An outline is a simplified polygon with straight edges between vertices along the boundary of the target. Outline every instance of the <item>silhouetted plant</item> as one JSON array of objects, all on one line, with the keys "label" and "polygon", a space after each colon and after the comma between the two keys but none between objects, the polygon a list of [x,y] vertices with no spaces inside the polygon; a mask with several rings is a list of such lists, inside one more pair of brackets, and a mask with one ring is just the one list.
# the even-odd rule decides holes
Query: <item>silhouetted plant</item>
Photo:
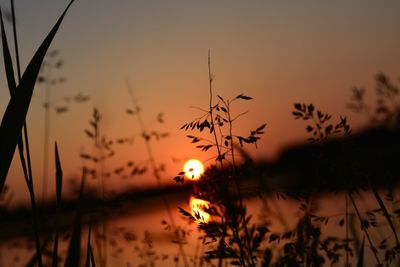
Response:
[{"label": "silhouetted plant", "polygon": [[[42,178],[42,201],[46,201],[47,187],[48,181],[49,149],[51,130],[51,114],[50,110],[53,109],[57,114],[61,114],[67,112],[71,101],[71,97],[64,97],[62,104],[58,103],[51,97],[54,87],[65,82],[65,77],[61,76],[55,74],[55,71],[59,71],[62,67],[64,63],[62,59],[59,58],[59,50],[52,50],[47,53],[40,70],[40,74],[37,80],[38,84],[45,84],[45,92],[44,99],[42,100],[45,111],[44,116],[43,155]],[[74,102],[79,103],[85,102],[89,100],[89,97],[79,93],[73,98]]]},{"label": "silhouetted plant", "polygon": [[[305,121],[312,121],[306,127],[306,131],[312,135],[307,139],[312,143],[324,144],[332,135],[341,134],[345,137],[349,136],[351,132],[351,129],[347,122],[346,117],[340,117],[340,121],[336,124],[331,122],[332,116],[315,109],[314,105],[310,104],[309,105],[300,103],[296,103],[294,106],[294,110],[292,113],[296,119],[302,119]],[[349,254],[351,250],[349,246],[349,240],[350,242],[348,227],[349,229],[349,219],[347,207],[348,206],[348,194],[350,198],[350,193],[345,195],[346,210],[345,213],[345,218],[339,222],[339,226],[343,226],[345,224],[345,237],[343,247],[339,241],[331,238],[325,240],[322,244],[322,250],[326,253],[329,260],[333,263],[337,262],[339,255],[336,251],[342,247],[346,255],[345,266],[349,266]],[[312,222],[328,223],[330,217],[317,216],[312,214],[306,213],[305,216],[310,224],[310,227],[313,227]],[[325,172],[326,171],[316,168],[316,179],[321,181]],[[309,206],[312,199],[312,192],[309,192],[306,197]],[[329,245],[333,240],[335,244],[335,250],[329,249]],[[323,152],[314,159],[319,160],[324,157]],[[355,208],[357,208],[355,202],[352,202]],[[310,216],[312,216],[314,220],[309,220]],[[309,210],[305,208],[304,210]]]},{"label": "silhouetted plant", "polygon": [[[118,145],[128,143],[132,141],[131,138],[117,138],[116,141],[108,139],[106,135],[102,132],[101,123],[102,116],[98,110],[94,107],[92,117],[89,121],[90,128],[83,131],[93,143],[95,149],[95,153],[80,153],[80,158],[84,159],[88,174],[90,174],[92,179],[96,179],[99,178],[99,188],[98,192],[101,197],[103,204],[108,197],[110,192],[107,190],[106,179],[111,178],[112,173],[106,168],[107,160],[115,156],[114,144]],[[100,260],[99,262],[100,266],[107,266],[107,227],[106,223],[107,213],[106,209],[102,204],[101,214],[102,212],[101,225],[101,229],[99,234],[96,234],[97,249]],[[137,171],[137,167],[131,162],[126,165],[127,170],[132,168],[131,175],[143,174],[144,170]],[[125,166],[123,167],[116,167],[113,172],[115,175],[122,175],[122,172],[125,171]]]},{"label": "silhouetted plant", "polygon": [[160,255],[155,249],[153,244],[154,242],[152,236],[149,231],[144,231],[143,239],[141,240],[140,244],[134,246],[135,253],[137,254],[139,258],[142,262],[138,264],[138,266],[143,267],[149,267],[156,266],[156,262],[162,262],[169,258],[168,257],[167,255]]},{"label": "silhouetted plant", "polygon": [[365,99],[366,89],[362,87],[353,87],[350,101],[347,105],[348,108],[358,113],[363,113],[372,123],[378,123],[393,127],[399,127],[400,123],[400,102],[398,98],[399,94],[399,87],[391,82],[388,76],[383,73],[378,73],[375,78],[376,83],[375,90],[375,104],[373,105],[369,104]]},{"label": "silhouetted plant", "polygon": [[[360,226],[366,237],[369,245],[378,265],[381,267],[382,263],[377,249],[385,250],[386,246],[377,245],[372,238],[370,232],[372,228],[378,229],[378,221],[376,215],[381,213],[388,223],[396,241],[396,245],[392,248],[386,250],[384,263],[389,264],[392,262],[398,252],[399,244],[396,229],[389,213],[384,203],[376,189],[371,183],[369,187],[380,208],[370,211],[366,211],[364,215],[360,210],[356,202],[355,196],[357,196],[360,188],[348,186],[345,197],[346,207],[345,218],[339,222],[339,226],[345,225],[346,236],[343,248],[338,242],[335,249],[342,247],[346,254],[345,266],[349,266],[349,253],[353,253],[348,244],[350,242],[349,233],[349,213],[347,209],[349,200],[359,221]],[[345,138],[350,135],[351,130],[345,117],[340,117],[340,122],[336,124],[329,123],[331,116],[315,110],[312,104],[308,105],[298,103],[294,105],[295,111],[292,112],[296,119],[311,120],[311,124],[307,125],[306,130],[313,136],[307,139],[313,143],[323,144],[332,134],[343,134]],[[397,94],[397,88],[391,85],[388,80],[382,74],[377,77],[378,83],[378,95],[382,97],[378,102],[378,106],[381,105],[377,110],[377,114],[383,112],[381,107],[386,106],[383,99],[392,97]],[[367,111],[368,109],[363,100],[361,91],[354,90],[358,104],[353,104],[353,108],[357,107],[358,112],[362,110]],[[338,255],[333,253],[324,243],[323,248],[331,261],[338,262]],[[328,222],[329,217],[324,217],[316,216],[313,221]],[[386,125],[393,117],[385,107],[386,113],[385,121]],[[323,178],[324,170],[317,170],[317,179]],[[383,240],[380,244],[385,244],[387,240]],[[343,173],[341,174],[346,176],[349,174]],[[364,261],[360,257],[359,262]],[[323,154],[318,157],[324,158]],[[343,153],[345,153],[345,149],[342,149]]]},{"label": "silhouetted plant", "polygon": [[[210,205],[202,207],[204,211],[211,215],[212,221],[206,222],[200,212],[191,213],[181,208],[180,209],[181,214],[193,221],[198,222],[198,228],[203,232],[205,244],[214,244],[214,248],[205,252],[205,257],[209,260],[218,260],[218,265],[222,266],[223,260],[229,260],[231,265],[248,266],[254,266],[258,260],[259,248],[267,232],[266,228],[262,226],[250,225],[251,216],[247,216],[246,207],[244,203],[240,185],[243,175],[237,168],[237,150],[242,148],[244,144],[251,144],[256,145],[264,131],[266,123],[251,131],[248,136],[242,136],[234,133],[233,123],[246,112],[234,115],[231,105],[236,101],[243,100],[247,101],[252,99],[251,97],[241,94],[231,99],[225,99],[218,95],[218,103],[213,103],[213,76],[211,72],[210,52],[208,58],[209,82],[209,105],[208,110],[202,109],[203,115],[191,122],[184,124],[180,129],[202,132],[206,129],[211,138],[192,135],[187,135],[192,143],[200,143],[196,146],[203,151],[207,151],[212,148],[216,149],[215,160],[219,167],[213,166],[206,170],[197,184],[193,193],[195,197],[205,200]],[[181,172],[173,179],[177,182],[184,183],[185,173]]]},{"label": "silhouetted plant", "polygon": [[[8,85],[11,97],[1,122],[0,131],[0,193],[4,186],[13,155],[17,146],[19,151],[21,163],[26,183],[29,190],[31,204],[32,208],[36,250],[37,254],[36,260],[39,267],[43,267],[42,258],[42,252],[40,238],[35,195],[34,190],[27,130],[25,121],[39,70],[49,47],[67,11],[73,2],[72,0],[62,14],[42,43],[29,63],[22,76],[19,62],[18,47],[15,18],[14,4],[11,0],[13,29],[17,67],[18,83],[15,81],[14,70],[5,32],[1,9],[0,11],[1,29],[3,48],[4,64],[6,71]],[[23,137],[20,136],[23,129]]]},{"label": "silhouetted plant", "polygon": [[52,77],[52,73],[54,69],[58,69],[62,67],[63,61],[56,58],[58,54],[58,50],[54,50],[48,52],[45,59],[42,64],[41,69],[41,73],[45,72],[47,73],[43,75],[39,75],[37,82],[46,84],[45,89],[45,99],[43,104],[44,110],[45,108],[44,121],[43,159],[42,180],[42,201],[45,201],[47,192],[48,176],[49,152],[51,121],[50,114],[51,92],[51,88],[56,85],[65,81],[65,77],[55,78]]},{"label": "silhouetted plant", "polygon": [[[148,131],[145,126],[144,121],[141,114],[141,108],[138,103],[134,95],[134,93],[129,83],[127,84],[132,104],[132,109],[126,109],[126,113],[131,116],[132,116],[137,120],[140,131],[140,134],[145,144],[147,154],[151,171],[157,183],[158,188],[160,189],[163,187],[162,182],[162,174],[165,170],[165,165],[157,162],[153,152],[152,146],[151,142],[154,140],[158,141],[168,137],[170,133],[164,132],[154,131]],[[183,261],[184,266],[188,266],[187,258],[184,249],[186,231],[175,223],[174,217],[173,217],[169,202],[166,196],[162,195],[162,199],[164,207],[167,213],[168,218],[168,222],[164,220],[162,221],[167,225],[166,229],[170,230],[173,234],[173,238],[172,242],[178,245],[178,255],[176,258],[177,264],[181,256]],[[164,123],[163,113],[159,113],[156,119],[158,123]]]},{"label": "silhouetted plant", "polygon": [[[375,90],[375,103],[372,105],[365,101],[366,89],[362,87],[356,87],[352,88],[352,93],[351,100],[347,107],[355,112],[363,114],[367,117],[372,124],[376,124],[396,130],[400,129],[400,103],[398,98],[399,94],[399,87],[392,83],[388,76],[383,73],[378,73],[375,78],[376,83]],[[369,175],[366,172],[365,177],[369,184],[374,197],[379,205],[379,209],[377,210],[377,214],[381,214],[387,222],[393,234],[396,244],[392,247],[388,247],[386,239],[382,240],[378,248],[383,251],[385,255],[384,260],[385,263],[391,263],[400,251],[400,243],[397,233],[397,229],[393,220],[394,214],[394,210],[391,215],[384,202],[376,188],[371,184]],[[383,183],[387,186],[386,198],[394,207],[393,187],[391,181]],[[385,182],[387,176],[391,177],[393,175],[384,169],[381,172],[382,177]],[[384,162],[378,162],[375,164],[383,165],[386,163]]]}]

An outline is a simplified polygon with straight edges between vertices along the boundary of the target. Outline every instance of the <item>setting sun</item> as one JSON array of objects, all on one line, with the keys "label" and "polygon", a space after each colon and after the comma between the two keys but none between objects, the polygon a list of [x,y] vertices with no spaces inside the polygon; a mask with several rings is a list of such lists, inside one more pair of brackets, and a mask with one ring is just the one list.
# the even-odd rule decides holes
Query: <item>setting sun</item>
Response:
[{"label": "setting sun", "polygon": [[186,177],[191,179],[196,180],[200,178],[204,171],[204,167],[202,163],[199,160],[195,159],[191,159],[187,161],[186,161],[183,168]]},{"label": "setting sun", "polygon": [[191,214],[195,217],[200,221],[207,223],[210,219],[210,214],[204,211],[204,209],[208,209],[209,207],[208,202],[202,199],[194,198],[196,197],[192,197],[191,196],[190,201]]}]

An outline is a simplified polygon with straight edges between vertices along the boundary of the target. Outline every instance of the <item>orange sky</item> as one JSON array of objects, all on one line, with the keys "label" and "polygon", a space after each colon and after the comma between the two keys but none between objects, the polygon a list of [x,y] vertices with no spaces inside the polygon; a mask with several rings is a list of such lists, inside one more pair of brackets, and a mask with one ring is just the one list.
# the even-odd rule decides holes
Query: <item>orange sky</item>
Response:
[{"label": "orange sky", "polygon": [[[57,115],[53,112],[51,122],[51,141],[58,140],[66,179],[79,174],[80,159],[79,152],[82,147],[90,151],[91,146],[83,132],[95,106],[104,116],[103,128],[109,138],[139,136],[138,124],[124,112],[131,105],[125,81],[130,80],[142,109],[147,128],[170,132],[171,137],[153,146],[157,161],[168,164],[164,183],[170,183],[182,163],[172,163],[172,158],[197,157],[205,162],[211,155],[199,152],[188,141],[178,127],[199,115],[199,111],[189,106],[207,107],[208,101],[207,50],[212,49],[212,68],[215,75],[215,93],[230,98],[242,93],[255,97],[252,101],[238,107],[237,111],[250,111],[237,126],[238,133],[246,135],[250,129],[267,122],[266,133],[256,151],[251,150],[252,155],[260,159],[275,156],[281,148],[291,143],[304,140],[304,125],[292,119],[291,111],[293,102],[311,102],[329,113],[347,115],[355,129],[365,122],[344,108],[353,85],[361,85],[373,90],[375,73],[383,71],[396,80],[400,75],[400,30],[400,1],[299,1],[217,1],[135,1],[77,0],[67,15],[51,47],[60,51],[60,58],[64,60],[64,66],[56,75],[67,77],[65,83],[52,89],[52,103],[62,103],[64,97],[76,95],[79,91],[93,99],[86,104],[72,105],[68,113]],[[16,1],[16,7],[22,66],[25,66],[39,44],[69,1]],[[43,86],[37,86],[28,117],[35,175],[39,194],[43,144]],[[137,137],[134,144],[117,151],[116,165],[129,159],[141,162],[146,161],[143,143]],[[18,199],[27,196],[17,161],[8,178]],[[0,98],[0,114],[4,111],[8,98],[3,65],[1,61]],[[138,185],[155,180],[151,177],[124,181],[116,179],[110,180],[109,184]],[[165,123],[161,126],[154,120],[159,112],[165,113]],[[2,8],[8,9],[8,1],[1,1]]]}]

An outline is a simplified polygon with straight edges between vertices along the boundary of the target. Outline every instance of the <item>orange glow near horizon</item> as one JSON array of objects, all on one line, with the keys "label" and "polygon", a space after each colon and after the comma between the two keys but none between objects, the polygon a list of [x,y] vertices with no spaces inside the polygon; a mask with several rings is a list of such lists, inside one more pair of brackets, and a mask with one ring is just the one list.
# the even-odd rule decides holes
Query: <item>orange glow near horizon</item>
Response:
[{"label": "orange glow near horizon", "polygon": [[200,178],[204,171],[204,168],[203,163],[196,159],[191,159],[187,161],[186,161],[183,168],[186,177],[194,180],[198,180]]},{"label": "orange glow near horizon", "polygon": [[209,202],[202,199],[199,199],[192,196],[190,199],[190,202],[191,214],[200,221],[205,223],[209,222],[211,217],[209,213],[205,212],[204,209],[208,209],[209,207]]}]

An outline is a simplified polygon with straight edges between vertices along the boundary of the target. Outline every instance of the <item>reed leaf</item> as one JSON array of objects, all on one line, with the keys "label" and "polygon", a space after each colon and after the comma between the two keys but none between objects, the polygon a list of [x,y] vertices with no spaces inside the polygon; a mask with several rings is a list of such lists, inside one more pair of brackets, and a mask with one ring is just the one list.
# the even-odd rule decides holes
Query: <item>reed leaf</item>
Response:
[{"label": "reed leaf", "polygon": [[[12,96],[4,113],[0,127],[0,192],[2,191],[4,186],[10,165],[18,142],[20,138],[22,128],[28,111],[34,88],[39,72],[41,66],[48,49],[54,37],[57,32],[66,13],[74,0],[71,0],[70,2],[52,29],[42,43],[29,63],[22,77],[20,82]],[[10,62],[5,60],[6,69],[11,69]],[[5,49],[3,45],[3,50]]]}]

